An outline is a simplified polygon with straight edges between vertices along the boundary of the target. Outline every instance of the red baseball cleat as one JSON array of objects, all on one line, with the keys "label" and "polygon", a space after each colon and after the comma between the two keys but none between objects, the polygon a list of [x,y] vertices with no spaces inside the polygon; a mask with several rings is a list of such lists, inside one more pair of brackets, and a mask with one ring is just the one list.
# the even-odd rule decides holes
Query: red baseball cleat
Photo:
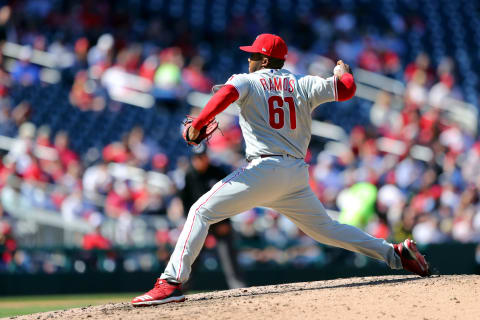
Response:
[{"label": "red baseball cleat", "polygon": [[426,277],[431,275],[428,263],[426,262],[425,258],[418,250],[415,242],[407,238],[403,243],[394,244],[394,248],[396,253],[401,259],[402,265],[405,270],[409,271],[418,275],[422,277]]},{"label": "red baseball cleat", "polygon": [[154,305],[163,304],[171,302],[181,302],[185,301],[185,297],[182,292],[179,284],[173,284],[169,283],[165,280],[161,279],[157,279],[154,288],[142,295],[135,298],[131,302],[133,306],[147,306]]}]

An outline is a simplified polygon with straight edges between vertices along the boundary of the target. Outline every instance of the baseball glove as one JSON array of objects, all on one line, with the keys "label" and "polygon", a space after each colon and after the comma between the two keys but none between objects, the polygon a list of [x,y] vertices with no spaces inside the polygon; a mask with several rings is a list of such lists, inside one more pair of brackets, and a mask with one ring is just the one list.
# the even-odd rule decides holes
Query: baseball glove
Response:
[{"label": "baseball glove", "polygon": [[200,144],[203,140],[207,139],[208,142],[208,140],[215,130],[217,130],[219,125],[218,121],[214,118],[211,120],[205,125],[200,129],[200,133],[196,139],[195,140],[191,140],[188,136],[190,127],[191,127],[193,122],[196,118],[187,115],[187,119],[183,122],[184,126],[183,134],[183,138],[188,144],[193,145],[195,146]]}]

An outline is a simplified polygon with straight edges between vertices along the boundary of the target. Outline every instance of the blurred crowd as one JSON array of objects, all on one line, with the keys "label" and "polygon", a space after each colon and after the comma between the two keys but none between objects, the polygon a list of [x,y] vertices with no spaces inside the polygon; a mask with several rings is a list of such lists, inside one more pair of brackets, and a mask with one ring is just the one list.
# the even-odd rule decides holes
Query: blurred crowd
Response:
[{"label": "blurred crowd", "polygon": [[[161,256],[166,259],[169,248],[175,244],[188,210],[182,198],[186,175],[195,168],[194,158],[180,157],[173,162],[162,146],[163,142],[151,139],[139,125],[118,141],[111,141],[101,148],[97,162],[86,161],[86,155],[73,150],[66,132],[54,132],[46,125],[36,127],[28,120],[35,107],[27,99],[14,106],[9,92],[14,86],[44,86],[45,69],[59,70],[62,84],[69,90],[69,102],[83,111],[102,111],[107,107],[108,97],[147,93],[175,112],[176,103],[193,91],[208,93],[214,83],[223,83],[231,73],[247,71],[246,57],[233,48],[240,43],[249,44],[255,34],[267,31],[281,34],[290,46],[285,68],[297,73],[331,74],[332,60],[343,59],[346,63],[402,81],[406,89],[400,100],[391,93],[380,91],[374,104],[369,107],[369,123],[357,125],[348,133],[349,140],[329,149],[314,139],[306,161],[311,165],[311,186],[327,209],[334,211],[340,220],[357,225],[376,236],[398,242],[411,235],[420,243],[439,243],[449,241],[480,242],[480,143],[475,132],[466,129],[446,115],[449,99],[466,99],[455,61],[447,56],[437,57],[419,51],[406,41],[406,34],[425,34],[425,22],[408,1],[402,1],[403,11],[395,13],[386,1],[385,17],[375,19],[327,4],[319,11],[311,1],[282,1],[273,15],[269,15],[269,1],[258,1],[251,9],[246,1],[215,1],[211,19],[205,19],[205,1],[192,2],[188,12],[183,1],[65,1],[11,1],[0,9],[0,42],[24,44],[14,61],[0,55],[0,135],[12,138],[1,142],[0,183],[2,205],[0,246],[4,248],[2,259],[4,266],[13,260],[24,261],[26,256],[16,257],[15,223],[8,211],[17,208],[37,208],[58,213],[67,221],[84,221],[92,230],[77,243],[88,249],[105,249],[118,245],[156,245],[163,249]],[[257,208],[232,218],[232,225],[240,247],[239,262],[244,265],[264,262],[308,264],[322,260],[322,250],[287,219],[267,209]],[[226,172],[244,164],[241,133],[234,117],[223,115],[223,133],[212,137],[205,161],[222,167]],[[53,58],[53,67],[34,63],[37,52],[48,52]],[[294,6],[294,17],[288,25],[273,26],[277,19],[291,14]],[[208,236],[206,246],[212,248],[216,245],[215,236]],[[230,12],[225,15],[214,13],[222,10]]]}]

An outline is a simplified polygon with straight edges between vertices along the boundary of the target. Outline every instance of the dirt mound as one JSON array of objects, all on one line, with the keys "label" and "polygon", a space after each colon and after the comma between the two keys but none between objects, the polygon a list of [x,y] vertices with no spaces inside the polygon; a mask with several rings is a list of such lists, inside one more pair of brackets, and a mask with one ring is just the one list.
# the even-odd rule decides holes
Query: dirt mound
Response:
[{"label": "dirt mound", "polygon": [[188,295],[185,302],[152,307],[134,308],[127,302],[50,312],[9,318],[18,320],[23,319],[173,319],[295,319],[440,319],[480,319],[480,275],[450,275],[425,278],[413,276],[392,276],[353,278],[248,288]]}]

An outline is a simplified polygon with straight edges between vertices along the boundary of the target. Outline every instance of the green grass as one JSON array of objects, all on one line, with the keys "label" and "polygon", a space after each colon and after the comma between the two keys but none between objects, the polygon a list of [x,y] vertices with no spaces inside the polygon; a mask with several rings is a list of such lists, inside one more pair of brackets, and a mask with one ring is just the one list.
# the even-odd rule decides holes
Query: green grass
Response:
[{"label": "green grass", "polygon": [[13,297],[0,297],[0,317],[8,317],[56,310],[60,310],[93,305],[98,305],[113,302],[127,302],[141,293],[114,293],[110,294],[106,293],[104,294],[80,294],[58,295],[15,296]]}]

